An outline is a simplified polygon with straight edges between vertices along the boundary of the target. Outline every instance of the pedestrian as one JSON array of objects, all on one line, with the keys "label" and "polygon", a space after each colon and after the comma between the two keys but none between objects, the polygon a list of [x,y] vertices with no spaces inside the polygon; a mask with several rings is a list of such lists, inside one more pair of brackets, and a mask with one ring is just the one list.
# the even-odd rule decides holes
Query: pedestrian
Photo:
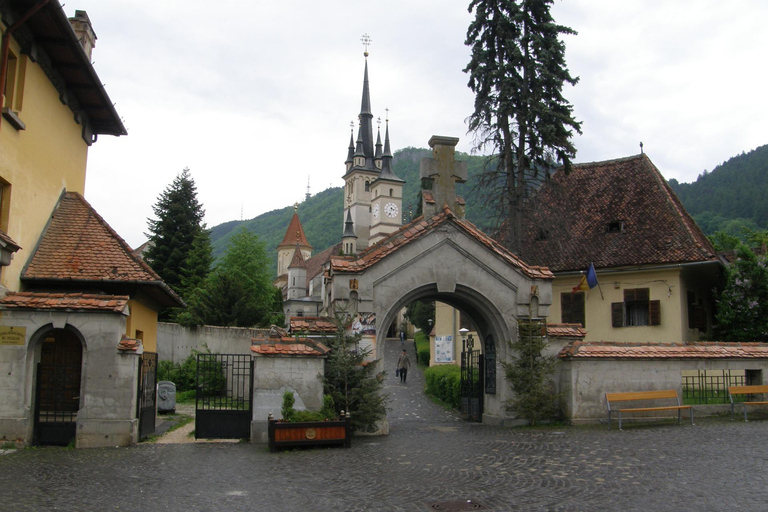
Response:
[{"label": "pedestrian", "polygon": [[407,375],[408,370],[410,366],[410,360],[405,349],[403,349],[402,353],[399,357],[397,363],[397,369],[399,373],[401,383],[406,383]]},{"label": "pedestrian", "polygon": [[405,343],[405,335],[404,331],[400,331],[400,334],[401,348],[405,349],[404,341]]}]

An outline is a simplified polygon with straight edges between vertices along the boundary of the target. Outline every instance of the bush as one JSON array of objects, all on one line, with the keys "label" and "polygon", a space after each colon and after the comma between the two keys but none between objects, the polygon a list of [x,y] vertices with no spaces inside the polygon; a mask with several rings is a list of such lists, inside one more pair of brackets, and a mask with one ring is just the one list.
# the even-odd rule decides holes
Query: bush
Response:
[{"label": "bush", "polygon": [[324,395],[323,400],[323,405],[321,411],[297,410],[294,409],[295,399],[293,391],[285,391],[283,395],[283,401],[281,411],[283,421],[292,422],[313,422],[337,419],[337,415],[332,397],[328,395]]},{"label": "bush", "polygon": [[428,336],[422,332],[416,332],[414,338],[417,355],[417,364],[424,366],[428,366],[430,359],[430,341]]},{"label": "bush", "polygon": [[425,392],[429,395],[434,397],[456,409],[460,407],[460,391],[461,369],[455,365],[441,365],[430,367],[426,369],[424,374],[426,383]]}]

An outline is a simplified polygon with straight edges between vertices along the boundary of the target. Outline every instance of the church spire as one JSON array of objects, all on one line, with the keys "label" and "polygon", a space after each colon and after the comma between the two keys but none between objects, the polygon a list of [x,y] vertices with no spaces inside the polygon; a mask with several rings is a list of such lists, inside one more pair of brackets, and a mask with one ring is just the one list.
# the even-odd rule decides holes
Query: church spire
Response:
[{"label": "church spire", "polygon": [[372,125],[373,115],[371,111],[368,71],[368,47],[371,43],[371,38],[365,33],[361,40],[366,49],[364,53],[365,59],[365,64],[363,90],[361,105],[361,109],[359,117],[360,121],[360,135],[362,136],[363,148],[363,153],[368,161],[374,157],[373,136],[373,130]]},{"label": "church spire", "polygon": [[384,151],[381,157],[382,162],[381,173],[378,179],[400,182],[404,182],[404,180],[400,178],[393,172],[392,164],[393,156],[391,152],[390,145],[389,129],[388,124],[389,120],[387,115],[386,121]]}]

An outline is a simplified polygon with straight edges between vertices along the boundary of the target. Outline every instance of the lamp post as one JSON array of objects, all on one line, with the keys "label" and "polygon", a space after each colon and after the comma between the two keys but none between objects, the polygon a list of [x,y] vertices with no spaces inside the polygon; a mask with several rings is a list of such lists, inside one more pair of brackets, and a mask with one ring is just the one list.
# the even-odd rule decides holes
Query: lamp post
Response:
[{"label": "lamp post", "polygon": [[429,331],[428,336],[431,335],[432,328],[433,322],[432,318],[428,319],[429,329],[430,327],[430,333]]}]

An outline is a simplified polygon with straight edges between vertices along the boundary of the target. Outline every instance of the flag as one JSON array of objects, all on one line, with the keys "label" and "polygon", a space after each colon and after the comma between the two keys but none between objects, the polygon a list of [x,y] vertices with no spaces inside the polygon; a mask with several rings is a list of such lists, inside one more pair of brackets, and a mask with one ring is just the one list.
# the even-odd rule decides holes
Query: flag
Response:
[{"label": "flag", "polygon": [[591,262],[590,265],[586,272],[582,277],[578,285],[573,288],[572,292],[584,291],[593,288],[599,284],[597,278],[595,269],[593,264]]}]

